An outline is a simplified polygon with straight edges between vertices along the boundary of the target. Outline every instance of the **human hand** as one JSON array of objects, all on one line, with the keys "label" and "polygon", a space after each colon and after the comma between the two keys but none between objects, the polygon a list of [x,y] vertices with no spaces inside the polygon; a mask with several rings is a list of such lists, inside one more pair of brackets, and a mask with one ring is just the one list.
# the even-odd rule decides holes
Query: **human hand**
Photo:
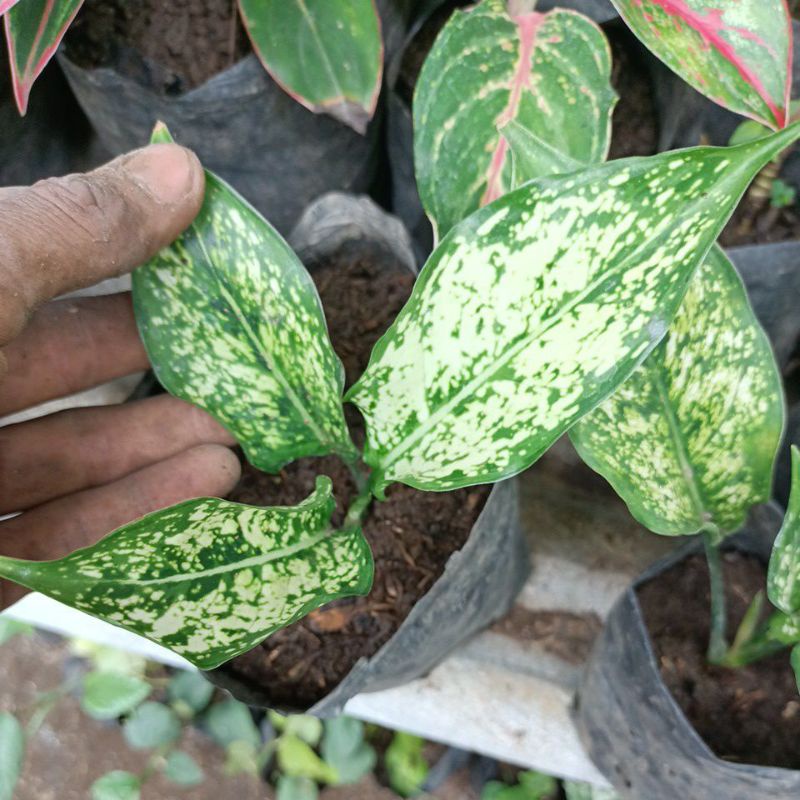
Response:
[{"label": "human hand", "polygon": [[[89,174],[46,180],[28,188],[0,189],[0,417],[147,368],[147,359],[136,330],[130,294],[46,302],[67,292],[131,271],[172,241],[190,224],[202,204],[205,177],[195,155],[175,145],[159,144],[130,153]],[[234,443],[229,434],[205,413],[171,396],[160,396],[122,405],[70,410],[0,428],[0,514],[23,513],[0,523],[0,555],[37,560],[52,559],[91,544],[113,529],[151,511],[195,496],[227,494],[239,477],[239,463],[227,446]],[[23,588],[0,580],[0,611],[26,593]]]}]

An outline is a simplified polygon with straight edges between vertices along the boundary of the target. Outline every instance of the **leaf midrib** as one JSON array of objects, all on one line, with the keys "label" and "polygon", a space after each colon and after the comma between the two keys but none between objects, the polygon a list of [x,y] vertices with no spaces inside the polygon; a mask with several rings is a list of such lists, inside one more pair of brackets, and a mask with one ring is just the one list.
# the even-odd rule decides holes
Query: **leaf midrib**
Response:
[{"label": "leaf midrib", "polygon": [[236,300],[223,281],[206,247],[201,233],[196,224],[192,222],[192,229],[219,288],[220,293],[228,302],[251,343],[252,347],[267,369],[274,375],[299,413],[303,422],[311,431],[317,440],[329,450],[336,449],[331,439],[317,424],[310,410],[306,406],[290,384],[288,379],[278,367],[267,351],[263,348],[260,340],[253,330]]},{"label": "leaf midrib", "polygon": [[[387,453],[380,465],[384,472],[400,457],[467,397],[534,341],[551,329],[568,313],[575,307],[591,298],[593,294],[609,277],[627,269],[634,260],[642,258],[644,253],[657,247],[675,228],[690,216],[687,212],[677,218],[676,225],[662,233],[651,242],[650,248],[633,254],[619,263],[616,267],[601,274],[581,292],[562,308],[545,324],[523,338],[468,382],[447,401],[438,408],[409,436]],[[694,216],[707,206],[712,205],[711,197],[707,196],[697,203],[698,210]],[[732,181],[738,170],[729,175]],[[696,266],[700,264],[703,259],[698,259]]]},{"label": "leaf midrib", "polygon": [[695,473],[688,451],[688,444],[682,431],[674,409],[670,401],[668,391],[660,371],[660,365],[655,365],[648,370],[663,408],[673,447],[674,452],[678,461],[694,510],[699,528],[703,526],[707,520],[707,508],[702,497],[702,489],[696,480]]},{"label": "leaf midrib", "polygon": [[[327,526],[316,535],[306,537],[293,545],[234,562],[228,562],[212,568],[191,573],[176,574],[152,579],[115,578],[89,578],[78,575],[55,576],[59,587],[71,584],[78,584],[89,588],[101,585],[148,586],[158,586],[168,583],[179,583],[207,578],[215,575],[229,573],[263,565],[286,558],[313,547],[335,533],[351,533],[352,529],[341,531]],[[19,560],[0,558],[0,575],[3,571],[3,563],[16,564],[36,577],[38,563]],[[45,582],[51,577],[48,573],[54,562],[46,562],[42,572]]]}]

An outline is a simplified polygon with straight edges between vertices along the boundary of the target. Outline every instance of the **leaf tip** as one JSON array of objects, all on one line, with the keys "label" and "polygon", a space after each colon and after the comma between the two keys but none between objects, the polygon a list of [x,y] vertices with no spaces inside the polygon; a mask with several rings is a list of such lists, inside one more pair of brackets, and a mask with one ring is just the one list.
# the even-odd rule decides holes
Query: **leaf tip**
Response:
[{"label": "leaf tip", "polygon": [[158,120],[153,129],[150,140],[151,144],[162,143],[174,143],[174,140],[166,124],[162,121]]}]

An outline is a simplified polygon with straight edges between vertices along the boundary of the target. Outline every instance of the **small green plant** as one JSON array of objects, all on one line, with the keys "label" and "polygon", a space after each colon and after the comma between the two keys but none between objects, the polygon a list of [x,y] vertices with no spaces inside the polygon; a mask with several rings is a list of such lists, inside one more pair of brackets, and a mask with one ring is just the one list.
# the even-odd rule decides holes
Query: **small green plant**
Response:
[{"label": "small green plant", "polygon": [[[374,113],[381,85],[383,62],[380,22],[374,0],[238,0],[239,11],[255,52],[275,81],[300,103],[313,111],[329,113],[362,133]],[[63,37],[83,4],[83,0],[0,0],[0,16],[5,15],[5,26],[15,97],[20,113],[25,113],[33,84],[56,51]]]},{"label": "small green plant", "polygon": [[[205,778],[202,767],[179,746],[186,728],[197,725],[226,752],[225,772],[230,775],[246,773],[260,780],[268,773],[280,800],[316,800],[319,785],[346,785],[356,783],[373,770],[377,759],[375,751],[366,739],[363,722],[344,716],[322,721],[310,716],[268,713],[272,734],[264,737],[247,707],[238,701],[216,697],[213,685],[197,672],[179,671],[167,676],[162,668],[148,663],[141,657],[81,640],[70,643],[72,652],[90,663],[91,670],[39,695],[30,707],[0,714],[0,800],[12,800],[14,787],[21,773],[27,741],[34,738],[49,712],[68,695],[79,695],[81,709],[89,718],[100,721],[119,720],[125,741],[131,749],[148,754],[144,768],[136,774],[118,769],[98,777],[91,789],[92,800],[138,800],[142,788],[157,774],[161,774],[180,791],[201,784]],[[0,644],[31,632],[30,627],[0,617]]]},{"label": "small green plant", "polygon": [[770,191],[770,202],[773,208],[783,208],[791,206],[796,203],[797,195],[796,189],[777,177],[773,182]]},{"label": "small green plant", "polygon": [[518,775],[516,785],[511,786],[498,781],[492,781],[486,784],[482,791],[480,800],[554,800],[558,795],[558,784],[555,778],[535,771],[525,771]]},{"label": "small green plant", "polygon": [[390,786],[396,792],[403,797],[412,797],[420,793],[429,772],[429,765],[423,754],[423,750],[425,743],[421,738],[405,732],[400,731],[395,733],[385,755],[385,765]]}]

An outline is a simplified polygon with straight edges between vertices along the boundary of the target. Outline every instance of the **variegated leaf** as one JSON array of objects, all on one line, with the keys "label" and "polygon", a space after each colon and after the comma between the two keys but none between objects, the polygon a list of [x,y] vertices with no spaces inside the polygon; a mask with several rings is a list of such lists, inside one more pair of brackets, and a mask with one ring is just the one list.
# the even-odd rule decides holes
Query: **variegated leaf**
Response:
[{"label": "variegated leaf", "polygon": [[367,124],[374,114],[380,90],[383,67],[383,49],[379,17],[374,0],[239,0],[241,14],[256,53],[273,78],[296,100],[312,111],[328,113],[361,133],[365,132]]},{"label": "variegated leaf", "polygon": [[14,6],[20,0],[0,0],[0,17],[4,14]]},{"label": "variegated leaf", "polygon": [[584,461],[608,480],[640,522],[654,532],[667,535],[687,535],[706,529],[728,534],[742,525],[751,506],[770,499],[773,467],[783,428],[784,414],[781,378],[769,343],[750,306],[742,281],[724,252],[715,245],[691,281],[686,296],[662,343],[612,397],[573,427],[569,436]]},{"label": "variegated leaf", "polygon": [[796,683],[799,691],[800,691],[800,645],[795,645],[792,650],[790,656],[790,660],[795,676]]},{"label": "variegated leaf", "polygon": [[358,527],[335,532],[329,523],[334,506],[329,478],[319,477],[315,493],[296,507],[258,508],[213,498],[193,499],[151,514],[115,531],[96,544],[54,562],[33,562],[0,557],[1,576],[170,648],[201,669],[211,669],[249,649],[280,628],[334,598],[368,593],[372,581],[373,565],[369,548]]},{"label": "variegated leaf", "polygon": [[499,130],[507,143],[511,166],[510,183],[509,189],[516,188],[529,181],[541,177],[578,171],[587,165],[568,156],[552,144],[538,137],[516,121],[511,121]]},{"label": "variegated leaf", "polygon": [[769,565],[767,589],[769,599],[775,606],[788,614],[800,613],[800,451],[794,444],[791,449],[792,473],[792,485],[788,507],[781,529],[774,543]]},{"label": "variegated leaf", "polygon": [[599,28],[587,18],[573,11],[557,10],[544,14],[532,11],[509,16],[503,0],[486,0],[470,10],[456,11],[439,36],[424,64],[414,98],[415,164],[420,195],[427,212],[440,235],[481,206],[503,195],[510,187],[510,169],[507,156],[507,142],[497,130],[512,120],[584,165],[604,160],[609,144],[611,114],[616,98],[610,84],[611,59],[608,43]]},{"label": "variegated leaf", "polygon": [[81,6],[84,0],[24,0],[15,4],[5,4],[6,13],[4,18],[15,100],[21,114],[25,114],[32,85],[55,53],[60,42]]},{"label": "variegated leaf", "polygon": [[534,180],[472,215],[448,234],[425,265],[408,303],[373,351],[367,371],[345,396],[361,409],[368,424],[366,460],[373,467],[376,492],[392,480],[422,489],[439,490],[498,480],[517,473],[537,459],[557,437],[616,390],[664,336],[690,280],[752,178],[774,155],[800,137],[800,124],[785,131],[737,148],[697,148],[650,157],[619,160],[571,174]]},{"label": "variegated leaf", "polygon": [[[345,424],[341,400],[343,368],[332,348],[319,298],[310,276],[283,238],[239,195],[215,175],[206,172],[206,197],[199,215],[182,237],[133,274],[133,297],[140,334],[159,380],[171,393],[205,409],[231,431],[242,446],[249,461],[261,469],[274,472],[296,457],[335,452],[349,458],[355,452]],[[154,136],[155,141],[169,140],[163,127]]]},{"label": "variegated leaf", "polygon": [[613,0],[622,17],[650,50],[696,89],[723,106],[777,129],[789,124],[788,110],[791,87],[792,39],[791,20],[785,0]]}]

